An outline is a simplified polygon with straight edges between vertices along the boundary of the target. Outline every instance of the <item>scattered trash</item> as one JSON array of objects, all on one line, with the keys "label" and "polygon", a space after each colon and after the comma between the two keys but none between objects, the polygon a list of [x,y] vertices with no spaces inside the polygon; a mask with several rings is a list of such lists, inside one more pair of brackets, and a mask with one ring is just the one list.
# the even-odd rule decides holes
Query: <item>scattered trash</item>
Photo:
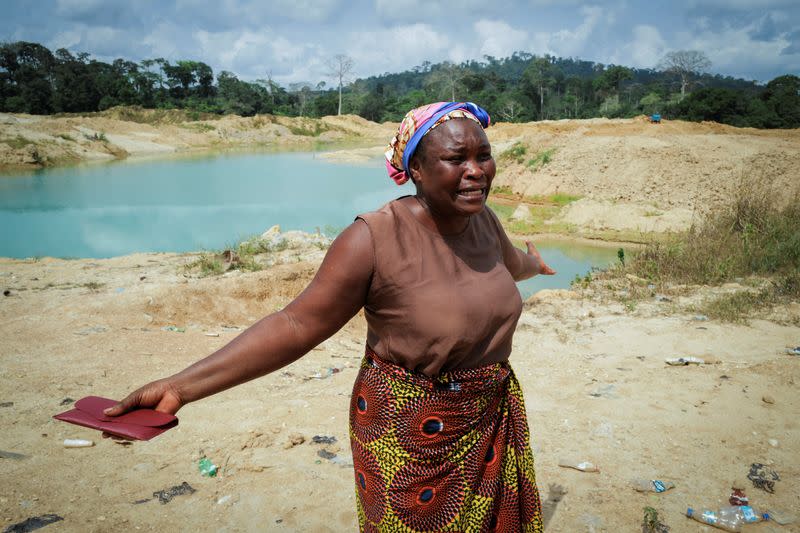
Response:
[{"label": "scattered trash", "polygon": [[662,493],[675,487],[675,483],[668,481],[641,479],[635,479],[631,481],[634,489],[639,492],[649,492]]},{"label": "scattered trash", "polygon": [[666,364],[673,366],[686,366],[690,364],[695,364],[700,365],[705,364],[704,360],[696,357],[690,356],[684,357],[667,359],[665,360]]},{"label": "scattered trash", "polygon": [[74,403],[75,401],[74,399],[67,397],[61,401],[59,405],[61,406],[70,405]]},{"label": "scattered trash", "polygon": [[207,477],[215,477],[218,472],[218,467],[211,462],[208,458],[202,457],[198,463],[198,469],[202,476]]},{"label": "scattered trash", "polygon": [[337,442],[336,436],[326,436],[316,435],[312,438],[312,442],[316,444],[332,444]]},{"label": "scattered trash", "polygon": [[219,337],[220,335],[219,333],[213,332],[205,332],[204,335],[208,337]]},{"label": "scattered trash", "polygon": [[749,504],[749,498],[745,494],[743,490],[738,488],[734,488],[731,494],[729,499],[729,503],[733,506],[743,506]]},{"label": "scattered trash", "polygon": [[353,467],[353,461],[351,456],[343,456],[337,454],[336,456],[330,459],[331,462],[338,465],[342,467]]},{"label": "scattered trash", "polygon": [[171,326],[165,326],[161,328],[163,331],[167,331],[178,332],[182,333],[186,331],[186,328],[182,327],[180,327],[169,325]]},{"label": "scattered trash", "polygon": [[727,506],[715,511],[704,509],[698,513],[692,508],[687,509],[687,516],[699,522],[710,525],[728,531],[737,532],[742,531],[742,525],[749,523],[753,523],[765,520],[769,520],[769,515],[765,513],[761,513],[755,509],[749,506]]},{"label": "scattered trash", "polygon": [[0,403],[0,408],[11,407],[14,405],[14,402],[4,402]]},{"label": "scattered trash", "polygon": [[795,355],[800,356],[800,346],[796,347],[786,349],[786,353],[790,355]]},{"label": "scattered trash", "polygon": [[9,296],[11,295],[11,291],[7,289],[3,291],[3,295],[5,296]]},{"label": "scattered trash", "polygon": [[558,466],[575,469],[584,472],[599,472],[599,468],[592,463],[587,461],[579,461],[572,459],[563,459],[563,458],[558,461]]},{"label": "scattered trash", "polygon": [[772,520],[780,525],[788,525],[793,523],[797,521],[797,516],[786,511],[778,510],[770,508],[767,513]]},{"label": "scattered trash", "polygon": [[288,449],[301,444],[305,442],[305,438],[302,434],[296,433],[291,433],[287,441],[284,445],[284,449]]},{"label": "scattered trash", "polygon": [[56,514],[47,514],[29,518],[23,521],[12,525],[5,529],[3,533],[25,533],[39,529],[56,522],[64,520],[63,517]]},{"label": "scattered trash", "polygon": [[658,294],[655,296],[655,300],[658,302],[672,302],[672,300],[668,297],[664,295]]},{"label": "scattered trash", "polygon": [[86,336],[95,333],[102,333],[107,331],[107,328],[104,326],[93,326],[73,333],[77,335]]},{"label": "scattered trash", "polygon": [[4,459],[21,460],[28,457],[26,455],[8,451],[0,450],[0,459]]},{"label": "scattered trash", "polygon": [[329,451],[325,449],[320,449],[322,450],[318,450],[317,455],[322,458],[330,460],[336,457],[336,454]]},{"label": "scattered trash", "polygon": [[216,503],[219,505],[223,505],[229,502],[232,498],[232,496],[230,495],[226,495],[218,499]]},{"label": "scattered trash", "polygon": [[774,404],[775,402],[774,398],[770,395],[766,395],[762,396],[762,401],[767,404]]},{"label": "scattered trash", "polygon": [[768,444],[771,446],[776,448],[779,447],[779,441],[776,439],[768,439]]},{"label": "scattered trash", "polygon": [[599,398],[601,397],[611,399],[617,398],[614,394],[615,390],[615,386],[613,384],[609,384],[598,388],[594,391],[589,393],[590,396]]},{"label": "scattered trash", "polygon": [[775,482],[780,480],[779,474],[773,470],[760,463],[753,463],[750,468],[747,478],[752,481],[754,486],[770,493],[774,493],[775,486]]},{"label": "scattered trash", "polygon": [[138,500],[131,502],[135,505],[143,504],[152,500],[152,498],[147,498]]},{"label": "scattered trash", "polygon": [[130,446],[134,443],[133,442],[128,440],[124,440],[112,439],[112,440],[115,444],[120,445],[124,447]]},{"label": "scattered trash", "polygon": [[126,290],[125,289],[124,287],[119,287],[115,289],[115,292],[118,294],[122,293]]},{"label": "scattered trash", "polygon": [[644,507],[644,516],[642,524],[642,533],[667,533],[670,531],[670,527],[660,521],[657,510],[651,507]]},{"label": "scattered trash", "polygon": [[62,445],[66,448],[78,448],[93,447],[95,443],[91,440],[79,439],[65,439]]},{"label": "scattered trash", "polygon": [[700,314],[693,316],[692,320],[697,321],[708,321],[709,319],[706,315]]},{"label": "scattered trash", "polygon": [[237,326],[224,325],[222,326],[221,327],[222,331],[229,332],[234,332],[239,331],[243,328],[241,328]]},{"label": "scattered trash", "polygon": [[139,277],[139,280],[142,281],[146,279],[146,277],[147,276],[143,275]]},{"label": "scattered trash", "polygon": [[306,378],[304,380],[317,379],[324,379],[328,378],[337,373],[341,372],[342,368],[332,367],[328,367],[325,371],[321,372],[317,372]]},{"label": "scattered trash", "polygon": [[185,481],[180,485],[174,486],[170,488],[154,492],[153,497],[158,499],[161,504],[167,504],[176,496],[188,494],[192,494],[197,491]]}]

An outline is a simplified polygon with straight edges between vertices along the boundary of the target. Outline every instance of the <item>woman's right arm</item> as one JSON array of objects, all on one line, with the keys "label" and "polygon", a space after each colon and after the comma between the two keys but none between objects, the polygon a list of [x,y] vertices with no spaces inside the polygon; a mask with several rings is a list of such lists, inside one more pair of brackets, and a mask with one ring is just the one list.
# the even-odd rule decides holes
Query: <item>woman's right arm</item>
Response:
[{"label": "woman's right arm", "polygon": [[264,317],[221,349],[174,375],[148,384],[133,392],[106,413],[114,417],[137,407],[150,407],[160,411],[174,413],[186,404],[272,372],[296,360],[344,326],[365,304],[373,269],[373,250],[370,232],[364,221],[358,219],[339,235],[332,244],[313,280],[300,295],[282,310]]}]

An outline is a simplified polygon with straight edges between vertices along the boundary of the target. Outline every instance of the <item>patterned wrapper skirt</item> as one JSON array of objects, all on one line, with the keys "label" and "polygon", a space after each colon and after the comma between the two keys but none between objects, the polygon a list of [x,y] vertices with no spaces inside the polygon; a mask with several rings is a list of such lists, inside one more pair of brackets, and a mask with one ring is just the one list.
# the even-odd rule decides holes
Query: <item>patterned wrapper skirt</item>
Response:
[{"label": "patterned wrapper skirt", "polygon": [[540,501],[535,479],[533,458],[523,398],[517,379],[507,363],[450,371],[433,378],[412,372],[381,359],[368,348],[355,383],[350,407],[350,433],[354,464],[358,518],[361,531],[404,532],[454,531],[463,532],[543,532]]}]

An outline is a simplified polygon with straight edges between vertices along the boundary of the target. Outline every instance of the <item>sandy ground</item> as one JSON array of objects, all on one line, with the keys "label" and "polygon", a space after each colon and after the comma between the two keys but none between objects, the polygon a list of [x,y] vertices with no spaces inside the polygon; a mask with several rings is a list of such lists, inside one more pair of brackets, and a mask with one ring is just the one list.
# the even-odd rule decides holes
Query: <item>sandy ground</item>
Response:
[{"label": "sandy ground", "polygon": [[[283,306],[309,282],[319,260],[279,266],[260,272],[198,279],[181,268],[194,257],[164,254],[140,254],[104,260],[0,260],[0,284],[11,293],[0,300],[1,367],[0,450],[26,455],[21,459],[1,459],[0,509],[4,527],[34,516],[55,513],[65,519],[47,528],[51,531],[351,531],[355,529],[354,492],[347,433],[349,396],[363,348],[365,325],[361,315],[301,360],[279,372],[182,409],[180,426],[151,441],[122,446],[90,430],[52,420],[51,416],[68,408],[62,402],[92,394],[118,399],[139,384],[175,372],[226,343],[257,318]],[[612,290],[601,287],[541,294],[527,304],[517,332],[512,362],[524,388],[549,532],[639,531],[644,506],[654,506],[674,532],[702,530],[683,515],[687,506],[723,506],[735,481],[745,484],[752,503],[762,508],[799,511],[800,492],[799,359],[783,352],[800,342],[799,305],[776,311],[770,318],[739,326],[696,321],[684,307],[712,289],[690,291],[667,302],[645,301],[632,310],[619,303]],[[746,478],[750,463],[766,463],[781,475],[773,495],[753,487]],[[635,493],[628,482],[634,477],[674,480],[676,488],[659,496]],[[157,501],[137,502],[185,481],[197,491],[162,504]],[[600,465],[600,473],[585,473],[556,466],[560,458],[568,455]],[[701,356],[714,365],[667,367],[666,357]],[[201,477],[196,463],[203,454],[222,468],[218,478]],[[93,448],[64,449],[65,438],[94,439]],[[747,528],[754,531],[798,531],[800,527],[764,524]],[[326,446],[310,442],[315,435],[336,437],[338,443]],[[306,441],[293,447],[286,444],[296,432]],[[318,456],[321,449],[337,454],[333,461]],[[185,328],[185,332],[163,330],[169,326]]]}]

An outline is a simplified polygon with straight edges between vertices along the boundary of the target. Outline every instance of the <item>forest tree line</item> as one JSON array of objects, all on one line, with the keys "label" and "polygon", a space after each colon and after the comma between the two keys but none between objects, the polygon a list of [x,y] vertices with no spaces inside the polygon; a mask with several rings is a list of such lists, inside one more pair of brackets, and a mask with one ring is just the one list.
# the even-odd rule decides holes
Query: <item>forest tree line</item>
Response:
[{"label": "forest tree line", "polygon": [[[482,61],[469,61],[459,64],[426,62],[407,71],[351,80],[346,79],[349,72],[331,72],[332,86],[323,81],[282,86],[269,76],[252,82],[241,80],[233,72],[221,71],[215,75],[211,67],[202,61],[155,58],[135,62],[120,58],[108,63],[92,59],[89,53],[73,53],[63,48],[52,52],[41,44],[23,41],[0,44],[0,111],[36,114],[78,113],[101,111],[119,105],[149,108],[180,108],[199,113],[251,115],[260,114],[319,117],[342,112],[356,114],[373,121],[399,121],[408,109],[435,100],[475,101],[490,111],[495,120],[513,122],[568,118],[619,117],[658,114],[667,119],[710,120],[727,124],[763,128],[800,128],[800,78],[794,75],[782,75],[765,84],[704,72],[710,65],[702,52],[687,51],[667,56],[658,68],[642,69],[519,52],[503,59],[486,55]],[[675,59],[695,59],[687,68]]]}]

